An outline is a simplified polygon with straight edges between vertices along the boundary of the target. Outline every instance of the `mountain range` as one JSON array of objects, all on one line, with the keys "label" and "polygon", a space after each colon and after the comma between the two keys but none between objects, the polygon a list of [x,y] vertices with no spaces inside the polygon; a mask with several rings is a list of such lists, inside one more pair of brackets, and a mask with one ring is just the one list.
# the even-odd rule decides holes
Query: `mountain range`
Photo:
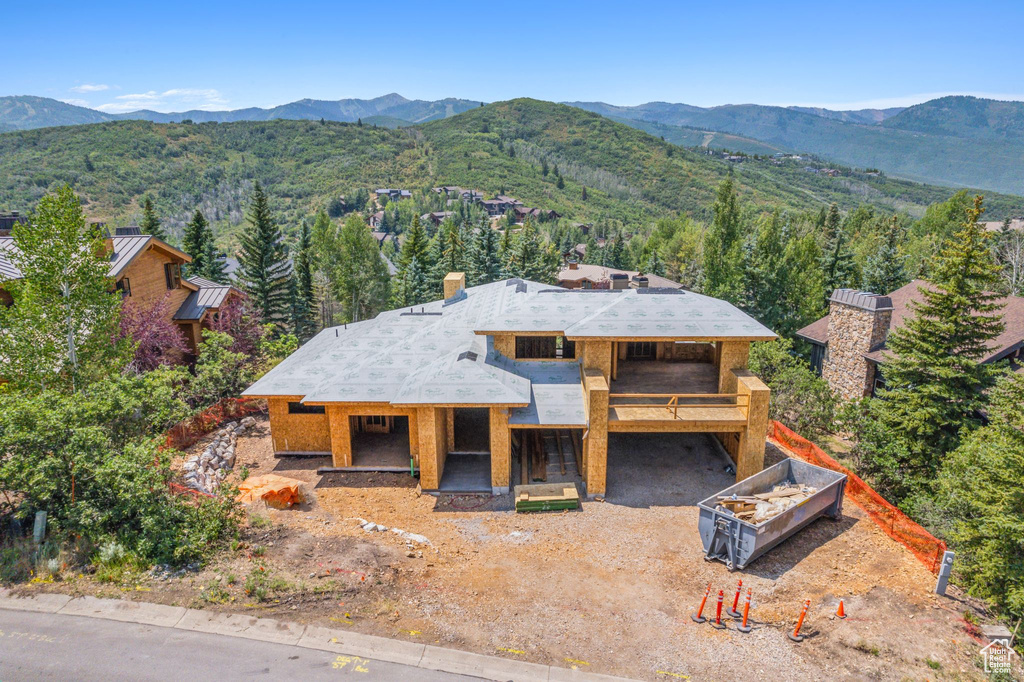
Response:
[{"label": "mountain range", "polygon": [[[1024,103],[951,95],[906,108],[842,110],[808,107],[785,107],[748,104],[701,107],[677,103],[655,102],[634,106],[620,106],[599,102],[565,102],[644,131],[680,146],[725,149],[747,154],[807,153],[840,164],[866,169],[878,169],[890,175],[921,182],[956,187],[971,187],[1024,195]],[[251,108],[227,111],[189,111],[170,113],[147,111],[111,114],[40,97],[26,96],[0,97],[0,131],[99,123],[133,118],[159,122],[227,122],[284,119],[354,122],[396,128],[447,118],[482,106],[482,102],[451,98],[433,101],[406,99],[396,93],[372,99],[315,100],[305,99],[271,108]]]}]

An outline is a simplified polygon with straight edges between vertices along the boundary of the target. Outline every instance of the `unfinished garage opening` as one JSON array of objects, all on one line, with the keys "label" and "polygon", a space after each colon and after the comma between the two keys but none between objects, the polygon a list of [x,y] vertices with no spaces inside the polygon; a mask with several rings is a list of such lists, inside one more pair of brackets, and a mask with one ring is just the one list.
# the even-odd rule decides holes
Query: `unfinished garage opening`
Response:
[{"label": "unfinished garage opening", "polygon": [[512,483],[522,485],[538,483],[582,483],[583,458],[582,429],[517,428],[512,430]]},{"label": "unfinished garage opening", "polygon": [[352,468],[377,471],[395,471],[410,472],[409,418],[405,416],[370,415],[349,417],[350,421],[352,448]]},{"label": "unfinished garage opening", "polygon": [[712,433],[664,433],[610,433],[608,439],[607,474],[605,500],[610,503],[643,508],[659,506],[692,506],[722,486],[727,487],[735,482],[735,475],[725,468],[732,463]]},{"label": "unfinished garage opening", "polygon": [[439,485],[440,492],[457,493],[491,493],[491,481],[490,426],[489,408],[452,408],[452,445],[445,459],[443,473]]}]

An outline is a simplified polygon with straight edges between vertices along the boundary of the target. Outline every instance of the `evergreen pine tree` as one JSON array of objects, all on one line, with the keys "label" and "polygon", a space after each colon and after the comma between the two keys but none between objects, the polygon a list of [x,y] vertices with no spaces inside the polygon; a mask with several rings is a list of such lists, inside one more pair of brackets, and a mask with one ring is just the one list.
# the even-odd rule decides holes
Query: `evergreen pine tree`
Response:
[{"label": "evergreen pine tree", "polygon": [[837,205],[833,202],[826,213],[823,228],[824,243],[821,266],[824,277],[824,295],[826,303],[836,289],[856,286],[857,280],[856,266],[853,254],[849,246],[849,239],[841,223],[841,219]]},{"label": "evergreen pine tree", "polygon": [[255,309],[264,321],[283,325],[288,316],[290,299],[289,292],[290,267],[287,258],[287,251],[282,241],[282,234],[272,217],[267,196],[258,181],[254,187],[253,199],[247,219],[249,224],[242,233],[240,241],[238,279],[249,295]]},{"label": "evergreen pine tree", "polygon": [[582,188],[582,201],[587,201],[588,197],[587,192],[585,185]]},{"label": "evergreen pine tree", "polygon": [[211,261],[215,260],[216,255],[213,243],[212,232],[208,223],[201,211],[197,209],[194,214],[192,219],[185,227],[183,237],[182,249],[192,257],[192,262],[185,266],[187,273],[191,276],[207,277],[211,267]]},{"label": "evergreen pine tree", "polygon": [[421,268],[429,267],[430,263],[427,256],[429,247],[429,241],[425,231],[422,226],[418,215],[413,215],[412,224],[406,235],[405,241],[402,246],[399,262],[400,267],[405,267],[411,262],[413,258],[417,259]]},{"label": "evergreen pine tree", "polygon": [[523,227],[512,241],[510,246],[506,269],[509,276],[521,278],[539,282],[552,282],[557,269],[558,255],[552,244],[545,244],[534,225],[532,220],[528,218],[524,223]]},{"label": "evergreen pine tree", "polygon": [[315,318],[314,314],[316,307],[313,284],[313,251],[311,230],[307,222],[303,221],[295,261],[294,275],[292,279],[294,287],[292,311],[292,319],[293,329],[300,342],[304,342],[313,336],[316,331]]},{"label": "evergreen pine tree", "polygon": [[869,291],[881,294],[887,294],[909,282],[905,265],[906,257],[901,254],[901,246],[903,234],[896,215],[888,223],[884,240],[877,253],[870,257],[867,262],[864,275],[864,287]]},{"label": "evergreen pine tree", "polygon": [[624,241],[621,232],[617,232],[612,243],[608,248],[609,252],[606,265],[613,268],[623,269],[624,261]]},{"label": "evergreen pine tree", "polygon": [[147,196],[143,203],[143,217],[140,226],[142,234],[153,236],[163,241],[166,241],[166,236],[161,226],[161,221],[157,215],[151,199]]},{"label": "evergreen pine tree", "polygon": [[468,273],[470,285],[474,286],[500,280],[502,273],[498,235],[485,220],[478,228],[472,239],[468,257]]},{"label": "evergreen pine tree", "polygon": [[982,212],[981,197],[977,197],[962,230],[947,240],[932,266],[931,284],[920,289],[922,300],[911,303],[911,316],[888,336],[887,346],[891,354],[882,368],[887,386],[874,406],[874,417],[859,440],[863,459],[884,489],[902,501],[928,489],[944,456],[956,448],[963,437],[978,425],[978,414],[985,404],[985,391],[993,385],[994,366],[981,363],[988,356],[990,343],[1004,330],[997,293],[998,269],[987,243],[988,234],[977,222]]},{"label": "evergreen pine tree", "polygon": [[546,158],[541,158],[541,169],[542,175],[546,177],[549,172],[548,162],[547,164]]},{"label": "evergreen pine tree", "polygon": [[561,175],[558,175],[557,179],[556,186],[560,190],[565,188],[565,184],[563,179]]}]

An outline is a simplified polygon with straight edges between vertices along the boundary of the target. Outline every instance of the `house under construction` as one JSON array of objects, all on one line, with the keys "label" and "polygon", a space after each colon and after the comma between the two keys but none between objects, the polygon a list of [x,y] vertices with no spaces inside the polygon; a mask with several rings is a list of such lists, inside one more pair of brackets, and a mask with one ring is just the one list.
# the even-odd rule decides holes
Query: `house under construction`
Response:
[{"label": "house under construction", "polygon": [[465,289],[465,275],[451,272],[445,279],[445,299],[409,309],[385,312],[371,320],[326,329],[255,383],[243,395],[268,398],[273,445],[278,454],[330,454],[334,468],[345,470],[418,470],[424,491],[488,489],[497,495],[529,477],[531,460],[536,464],[542,434],[557,442],[559,456],[576,465],[587,496],[601,496],[614,481],[606,481],[609,433],[623,432],[702,432],[715,434],[734,461],[738,480],[762,470],[768,417],[769,389],[746,369],[751,342],[775,339],[774,333],[727,302],[678,289],[568,290],[515,278]]}]

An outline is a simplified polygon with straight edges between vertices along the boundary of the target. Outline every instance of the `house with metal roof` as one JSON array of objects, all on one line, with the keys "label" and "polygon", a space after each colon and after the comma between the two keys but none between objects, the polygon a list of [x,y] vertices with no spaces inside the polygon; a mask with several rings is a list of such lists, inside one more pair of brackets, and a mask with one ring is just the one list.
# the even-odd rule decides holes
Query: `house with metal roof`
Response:
[{"label": "house with metal roof", "polygon": [[418,471],[423,490],[504,493],[512,485],[545,476],[536,464],[540,438],[557,438],[562,472],[574,467],[588,496],[604,496],[606,489],[608,440],[637,432],[703,432],[716,434],[741,479],[763,469],[769,389],[746,369],[750,343],[777,338],[769,329],[725,301],[677,289],[664,288],[569,290],[516,278],[468,288],[463,273],[450,273],[445,280],[445,299],[412,308],[384,312],[373,319],[323,330],[244,392],[244,396],[267,398],[275,453],[329,456],[335,470]]},{"label": "house with metal roof", "polygon": [[[209,327],[210,315],[217,312],[231,297],[244,295],[238,288],[195,277],[183,278],[181,267],[192,260],[189,255],[151,235],[143,235],[138,227],[116,228],[114,236],[104,238],[110,261],[109,277],[113,280],[114,290],[128,302],[137,305],[150,306],[166,297],[171,318],[182,331],[193,354],[201,340],[201,328]],[[22,274],[8,256],[17,248],[13,236],[0,237],[0,305],[13,305],[13,298],[3,284],[22,279]]]}]

